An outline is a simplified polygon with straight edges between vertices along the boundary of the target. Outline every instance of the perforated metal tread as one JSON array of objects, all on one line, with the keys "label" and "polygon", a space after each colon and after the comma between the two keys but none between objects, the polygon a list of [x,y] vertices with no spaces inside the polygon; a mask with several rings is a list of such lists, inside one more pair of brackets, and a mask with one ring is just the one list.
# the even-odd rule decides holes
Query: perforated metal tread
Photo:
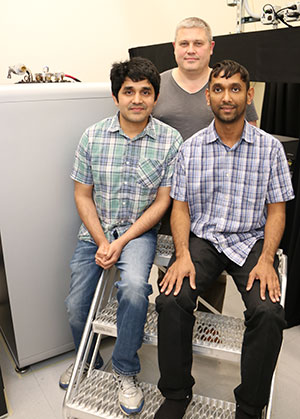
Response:
[{"label": "perforated metal tread", "polygon": [[174,247],[173,240],[172,236],[161,234],[159,234],[157,240],[156,254],[155,257],[154,264],[158,266],[162,266],[166,267],[168,265],[170,258],[174,251]]},{"label": "perforated metal tread", "polygon": [[[193,343],[193,348],[194,352],[209,356],[219,357],[223,359],[238,360],[240,355],[243,336],[245,327],[242,319],[221,315],[196,311],[195,314],[196,319],[194,328]],[[113,299],[100,313],[93,323],[93,330],[98,333],[116,337],[117,333],[116,319],[117,303],[116,299]],[[157,344],[157,314],[154,304],[149,304],[149,307],[144,332],[144,342],[155,345]]]},{"label": "perforated metal tread", "polygon": [[[114,379],[111,373],[95,370],[94,369],[91,375],[83,380],[78,394],[69,402],[65,406],[67,417],[81,419],[99,418],[106,419],[120,419],[129,418],[119,410],[117,388]],[[234,419],[235,404],[228,402],[209,398],[197,395],[194,395],[185,415],[183,419]],[[145,404],[141,413],[132,417],[136,419],[152,419],[163,400],[163,398],[155,385],[144,383],[140,383],[141,387],[143,391],[145,399]]]}]

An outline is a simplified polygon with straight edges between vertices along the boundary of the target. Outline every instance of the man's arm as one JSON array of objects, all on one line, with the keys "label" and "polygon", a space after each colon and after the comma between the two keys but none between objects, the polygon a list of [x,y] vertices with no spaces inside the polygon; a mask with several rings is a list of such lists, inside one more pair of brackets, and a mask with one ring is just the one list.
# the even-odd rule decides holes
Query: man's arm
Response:
[{"label": "man's arm", "polygon": [[110,244],[108,254],[107,252],[106,260],[101,266],[107,269],[114,265],[118,259],[124,246],[131,240],[141,235],[156,225],[160,220],[166,211],[169,206],[171,201],[170,195],[170,187],[159,187],[156,198],[149,208],[140,216],[124,234]]},{"label": "man's arm", "polygon": [[262,299],[265,300],[266,287],[268,288],[269,296],[273,302],[280,302],[280,286],[277,274],[273,266],[274,258],[283,234],[285,225],[285,202],[281,202],[277,203],[267,204],[267,218],[265,228],[263,249],[256,265],[250,273],[247,285],[247,292],[252,288],[253,283],[256,279],[260,280],[260,294]]},{"label": "man's arm", "polygon": [[175,285],[174,295],[177,295],[180,291],[184,277],[189,277],[191,288],[195,289],[195,268],[190,256],[189,247],[190,223],[190,217],[188,203],[180,201],[174,200],[173,205],[170,222],[176,254],[176,260],[169,268],[160,285],[161,287],[161,292],[165,292],[166,295],[170,294]]},{"label": "man's arm", "polygon": [[251,121],[248,121],[248,123],[256,127],[257,127],[257,121],[255,120]]},{"label": "man's arm", "polygon": [[93,238],[98,247],[96,254],[97,259],[97,263],[101,266],[106,257],[107,251],[108,253],[109,243],[105,236],[101,225],[98,216],[96,208],[94,203],[93,196],[93,185],[82,184],[74,180],[74,196],[77,209],[80,217],[82,221],[86,227]]},{"label": "man's arm", "polygon": [[249,124],[254,125],[252,126],[257,126],[258,115],[257,114],[255,106],[253,99],[251,103],[247,105],[246,110],[246,112],[245,117]]}]

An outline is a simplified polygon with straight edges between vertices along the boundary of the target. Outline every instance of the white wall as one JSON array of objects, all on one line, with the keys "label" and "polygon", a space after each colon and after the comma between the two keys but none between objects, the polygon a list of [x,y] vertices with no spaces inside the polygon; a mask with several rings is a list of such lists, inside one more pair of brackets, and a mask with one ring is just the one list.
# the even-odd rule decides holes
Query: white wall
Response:
[{"label": "white wall", "polygon": [[[11,81],[6,78],[9,65],[23,63],[35,73],[41,72],[44,65],[48,65],[53,73],[62,71],[78,78],[83,81],[108,81],[111,64],[115,61],[126,59],[128,55],[128,48],[138,46],[173,41],[175,25],[182,19],[189,16],[198,16],[210,22],[214,35],[226,34],[236,30],[236,8],[227,6],[227,0],[187,0],[183,1],[165,0],[140,1],[134,0],[52,0],[48,1],[34,0],[0,0],[0,84],[17,82],[21,78],[13,75]],[[259,12],[266,0],[250,0],[249,4],[255,12]],[[246,30],[264,30],[270,28],[259,24],[247,24]],[[280,1],[283,5],[287,3]]]}]

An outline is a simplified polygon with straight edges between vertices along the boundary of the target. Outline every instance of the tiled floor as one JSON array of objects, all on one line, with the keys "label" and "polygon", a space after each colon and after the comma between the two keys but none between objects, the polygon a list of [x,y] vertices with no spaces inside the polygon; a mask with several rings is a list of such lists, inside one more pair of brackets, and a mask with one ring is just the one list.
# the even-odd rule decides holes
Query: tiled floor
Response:
[{"label": "tiled floor", "polygon": [[[1,336],[0,341],[0,363],[6,390],[6,396],[9,413],[9,417],[16,419],[61,419],[63,398],[65,393],[58,387],[58,379],[61,373],[70,363],[73,359],[74,353],[67,353],[31,366],[30,370],[26,374],[20,375],[14,371],[14,364]],[[300,419],[300,326],[284,331],[284,342],[278,365],[272,414],[272,419]],[[230,401],[234,401],[232,390],[239,382],[239,369],[238,364],[201,357],[195,355],[193,371],[196,381],[194,389],[195,393]],[[140,352],[142,367],[141,380],[156,383],[159,375],[156,356],[156,348],[144,345]],[[224,311],[227,315],[242,316],[242,304],[231,280],[227,286]],[[103,341],[102,352],[105,359],[110,355],[113,344],[113,339],[109,338]]]}]

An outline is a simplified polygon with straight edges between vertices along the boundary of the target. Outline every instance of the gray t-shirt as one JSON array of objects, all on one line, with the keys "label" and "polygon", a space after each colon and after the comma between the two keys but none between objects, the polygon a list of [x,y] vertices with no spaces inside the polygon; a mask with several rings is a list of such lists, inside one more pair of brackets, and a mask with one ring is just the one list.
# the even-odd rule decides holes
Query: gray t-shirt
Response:
[{"label": "gray t-shirt", "polygon": [[[207,84],[196,93],[189,93],[180,87],[173,78],[172,69],[166,71],[161,74],[161,80],[160,95],[157,103],[153,111],[153,116],[178,130],[182,136],[184,140],[190,137],[195,133],[200,130],[207,127],[210,124],[214,117],[210,107],[206,104],[205,91],[208,85]],[[246,108],[246,119],[249,121],[254,121],[258,119],[258,117],[253,103]]]}]

